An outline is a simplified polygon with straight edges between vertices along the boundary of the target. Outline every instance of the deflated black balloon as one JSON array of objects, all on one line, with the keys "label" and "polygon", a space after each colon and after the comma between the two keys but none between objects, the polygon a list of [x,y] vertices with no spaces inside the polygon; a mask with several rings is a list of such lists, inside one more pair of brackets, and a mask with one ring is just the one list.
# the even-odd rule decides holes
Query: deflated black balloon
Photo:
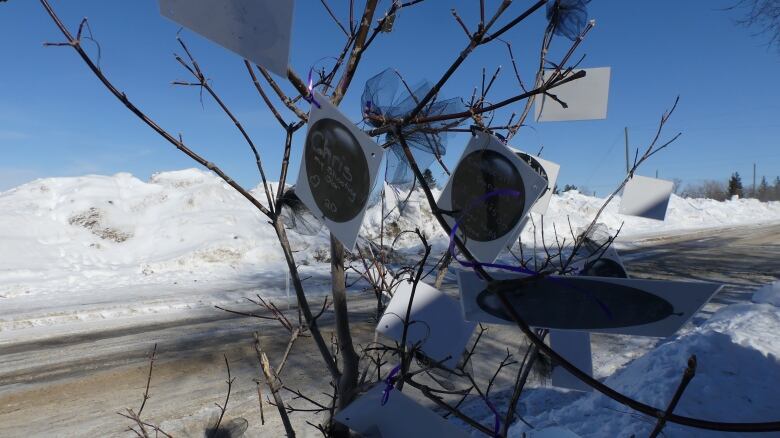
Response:
[{"label": "deflated black balloon", "polygon": [[[458,212],[459,228],[467,238],[482,242],[494,240],[510,232],[523,217],[525,200],[525,189],[521,175],[511,161],[499,153],[492,150],[481,150],[470,153],[460,161],[453,175],[451,197],[452,209]],[[481,197],[498,189],[508,189],[519,192],[519,196],[500,195],[491,197],[483,201],[475,202]]]},{"label": "deflated black balloon", "polygon": [[513,321],[510,315],[505,311],[498,298],[495,291],[502,290],[516,312],[531,326],[555,329],[576,329],[583,330],[615,328],[642,325],[662,320],[675,314],[672,304],[660,297],[636,288],[604,281],[572,277],[556,278],[498,280],[488,289],[483,290],[477,297],[477,303],[482,310],[498,318],[508,321]]},{"label": "deflated black balloon", "polygon": [[588,262],[578,275],[589,276],[602,277],[623,278],[627,278],[628,276],[624,268],[619,263],[614,260],[602,257],[594,261]]},{"label": "deflated black balloon", "polygon": [[517,156],[524,161],[529,164],[529,166],[547,181],[549,182],[548,176],[544,168],[535,157],[523,152],[517,152]]},{"label": "deflated black balloon", "polygon": [[346,222],[354,218],[361,212],[367,201],[370,193],[370,175],[367,161],[359,142],[348,128],[338,121],[331,119],[320,119],[308,129],[304,152],[308,182],[316,204],[325,217],[335,222]]}]

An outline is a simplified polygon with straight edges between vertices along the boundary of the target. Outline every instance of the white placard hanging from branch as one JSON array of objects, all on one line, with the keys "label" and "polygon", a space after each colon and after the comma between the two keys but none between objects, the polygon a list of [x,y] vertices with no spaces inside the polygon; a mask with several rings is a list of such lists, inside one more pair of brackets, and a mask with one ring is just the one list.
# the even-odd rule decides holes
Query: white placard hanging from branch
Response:
[{"label": "white placard hanging from branch", "polygon": [[[590,338],[590,333],[564,330],[550,330],[548,336],[550,347],[567,360],[578,368],[592,377],[593,373],[593,368]],[[553,367],[551,375],[551,384],[556,387],[588,392],[592,391],[592,388],[561,367],[553,363]]]},{"label": "white placard hanging from branch", "polygon": [[159,0],[160,11],[162,15],[187,28],[253,62],[264,67],[278,75],[286,78],[289,59],[294,1],[290,0]]},{"label": "white placard hanging from branch", "polygon": [[326,98],[314,92],[314,100],[308,121],[308,130],[303,150],[296,190],[296,194],[311,212],[325,224],[336,238],[350,251],[354,248],[365,213],[372,189],[375,183],[384,152],[370,137],[352,123]]},{"label": "white placard hanging from branch", "polygon": [[396,389],[390,390],[383,405],[383,398],[386,388],[385,382],[380,382],[335,415],[335,420],[347,426],[352,430],[365,436],[391,438],[434,437],[466,438],[470,435],[465,430],[446,420],[432,411],[422,406],[403,393]]},{"label": "white placard hanging from branch", "polygon": [[481,262],[492,262],[514,237],[532,206],[547,187],[547,182],[527,163],[522,160],[496,137],[481,131],[475,131],[461,158],[443,190],[437,203],[439,208],[453,213],[444,217],[450,226],[458,225],[457,235],[464,240],[467,248]]},{"label": "white placard hanging from branch", "polygon": [[[510,147],[522,160],[526,162],[544,178],[547,182],[547,186],[545,191],[537,200],[533,205],[530,211],[543,216],[547,210],[554,191],[561,165],[526,153]],[[530,216],[526,216],[523,220],[511,239],[508,242],[507,248],[511,249],[518,239],[523,230],[527,224]]]},{"label": "white placard hanging from branch", "polygon": [[624,188],[619,210],[620,214],[630,215],[659,220],[665,220],[668,204],[675,184],[671,181],[641,176],[635,174],[626,184]]},{"label": "white placard hanging from branch", "polygon": [[[457,300],[422,282],[418,282],[414,292],[414,299],[412,303],[406,341],[408,345],[419,344],[421,350],[429,360],[451,369],[457,365],[477,324],[464,320]],[[403,337],[404,323],[412,291],[413,283],[403,279],[396,288],[393,296],[376,328],[378,332],[400,343]]]},{"label": "white placard hanging from branch", "polygon": [[494,291],[497,287],[504,291],[515,310],[530,326],[542,328],[640,336],[663,337],[672,335],[690,319],[723,285],[715,283],[574,276],[553,276],[531,279],[526,275],[506,272],[491,274],[494,278],[493,290],[488,289],[487,283],[472,271],[462,270],[457,274],[465,320],[485,323],[514,324],[510,314],[505,310]]},{"label": "white placard hanging from branch", "polygon": [[[605,119],[607,115],[608,96],[611,71],[610,67],[579,69],[575,71],[585,70],[586,76],[550,89],[549,94],[554,95],[558,102],[551,96],[542,94],[534,97],[535,111],[535,119],[539,122],[559,121],[592,120]],[[547,70],[544,74],[545,81],[551,76],[554,70]],[[566,103],[565,108],[560,102]]]},{"label": "white placard hanging from branch", "polygon": [[523,152],[517,151],[518,156],[531,165],[531,167],[540,172],[547,182],[546,190],[541,197],[540,196],[531,209],[531,213],[536,213],[542,215],[546,213],[556,185],[558,176],[560,169],[560,165],[537,156],[532,156]]}]

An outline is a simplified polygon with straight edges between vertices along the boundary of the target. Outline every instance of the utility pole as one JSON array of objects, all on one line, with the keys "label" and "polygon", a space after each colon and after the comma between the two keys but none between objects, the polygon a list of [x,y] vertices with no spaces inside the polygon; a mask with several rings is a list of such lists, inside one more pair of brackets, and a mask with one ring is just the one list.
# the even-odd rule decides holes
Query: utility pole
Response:
[{"label": "utility pole", "polygon": [[655,174],[655,178],[658,178],[658,171],[656,168]]},{"label": "utility pole", "polygon": [[630,170],[629,165],[629,146],[628,131],[627,127],[624,128],[625,140],[625,149],[626,169],[626,173],[628,174]]},{"label": "utility pole", "polygon": [[756,163],[753,163],[753,180],[752,197],[756,198]]}]

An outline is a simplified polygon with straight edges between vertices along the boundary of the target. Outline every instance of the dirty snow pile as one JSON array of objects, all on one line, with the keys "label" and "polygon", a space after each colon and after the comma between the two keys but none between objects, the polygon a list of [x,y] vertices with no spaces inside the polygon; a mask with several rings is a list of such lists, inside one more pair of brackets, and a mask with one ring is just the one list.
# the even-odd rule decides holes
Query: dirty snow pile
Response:
[{"label": "dirty snow pile", "polygon": [[[676,390],[690,354],[696,355],[698,364],[695,376],[684,393],[674,413],[681,415],[723,422],[763,422],[780,420],[780,397],[777,385],[780,380],[780,293],[780,282],[775,282],[754,293],[752,302],[724,306],[702,325],[677,337],[669,339],[607,378],[603,383],[644,403],[665,408]],[[524,420],[538,430],[553,427],[565,427],[583,437],[615,437],[648,436],[655,424],[655,419],[640,415],[598,393],[583,393],[545,388],[532,388],[525,393],[520,410]],[[664,430],[665,437],[731,437],[736,435],[668,424]],[[510,430],[510,437],[534,436],[534,429],[518,421]],[[492,423],[492,417],[485,411],[485,424]],[[756,436],[780,436],[776,433]]]}]

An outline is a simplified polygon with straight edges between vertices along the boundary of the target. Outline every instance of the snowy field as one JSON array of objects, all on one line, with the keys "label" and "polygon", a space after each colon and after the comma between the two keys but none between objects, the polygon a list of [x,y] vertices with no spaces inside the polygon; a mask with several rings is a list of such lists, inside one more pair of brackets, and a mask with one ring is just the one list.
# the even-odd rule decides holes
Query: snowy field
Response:
[{"label": "snowy field", "polygon": [[[198,169],[159,173],[146,183],[128,174],[40,179],[0,194],[0,346],[42,339],[64,333],[70,334],[213,313],[213,306],[242,303],[248,289],[260,287],[266,296],[284,296],[286,267],[272,228],[258,211],[218,178]],[[704,324],[669,340],[606,379],[606,383],[645,402],[664,407],[677,384],[688,355],[696,352],[702,364],[676,412],[680,414],[733,421],[780,420],[780,308],[780,291],[767,289],[754,297],[754,302],[725,306]],[[708,228],[780,223],[780,202],[763,203],[753,200],[715,201],[672,197],[666,222],[617,215],[619,197],[608,206],[600,221],[613,230],[623,225],[619,240],[624,248],[661,235],[682,234]],[[653,426],[597,394],[584,395],[535,387],[524,396],[523,417],[536,428],[563,425],[586,437],[646,435]],[[543,222],[545,238],[569,233],[569,221],[574,231],[588,224],[604,200],[572,192],[554,196]],[[319,294],[329,291],[328,239],[324,229],[314,236],[289,235],[303,277],[309,277],[306,293]],[[440,251],[448,241],[438,228],[420,193],[413,193],[400,216],[399,201],[406,195],[388,195],[383,204],[393,230],[421,228]],[[379,202],[369,209],[361,235],[376,239],[383,210]],[[667,436],[696,436],[673,426],[666,428]],[[407,238],[398,244],[413,251],[416,241]],[[519,423],[511,431],[518,438],[527,427]],[[533,242],[532,229],[524,230],[523,242]],[[265,199],[261,191],[256,191],[257,199]],[[542,229],[540,216],[533,220]]]}]

